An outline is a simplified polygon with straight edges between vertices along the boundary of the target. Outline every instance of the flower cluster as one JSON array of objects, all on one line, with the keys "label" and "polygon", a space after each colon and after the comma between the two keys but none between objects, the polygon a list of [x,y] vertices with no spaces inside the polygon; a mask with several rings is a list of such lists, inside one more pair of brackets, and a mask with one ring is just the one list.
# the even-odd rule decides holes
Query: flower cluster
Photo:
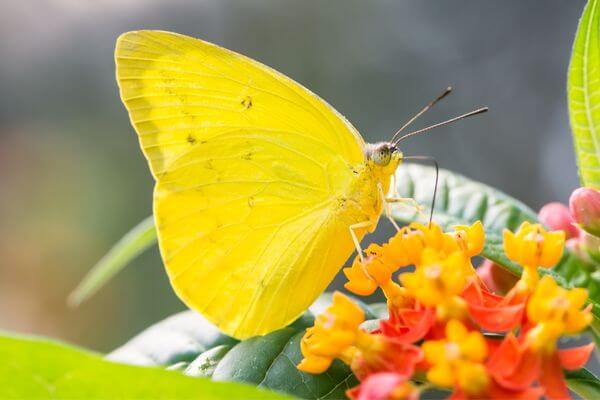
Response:
[{"label": "flower cluster", "polygon": [[359,305],[343,294],[335,292],[332,303],[307,331],[301,342],[303,359],[297,368],[316,375],[327,370],[335,358],[349,365],[361,383],[346,393],[350,398],[364,400],[389,399],[417,399],[424,390],[433,387],[450,390],[454,399],[561,398],[569,397],[563,371],[581,368],[587,362],[594,344],[562,350],[556,344],[563,335],[579,333],[591,323],[591,308],[585,305],[588,295],[585,289],[563,289],[548,273],[540,277],[540,268],[552,268],[561,258],[565,241],[564,231],[548,232],[539,224],[523,223],[516,232],[504,231],[504,251],[507,258],[523,267],[523,276],[504,294],[494,293],[479,276],[471,258],[480,255],[484,245],[485,233],[481,221],[469,226],[458,226],[446,233],[436,224],[425,225],[414,223],[399,230],[387,243],[370,245],[344,272],[347,278],[346,289],[357,295],[366,296],[380,290],[386,295],[389,315],[372,329],[373,324],[364,324],[365,314]]}]

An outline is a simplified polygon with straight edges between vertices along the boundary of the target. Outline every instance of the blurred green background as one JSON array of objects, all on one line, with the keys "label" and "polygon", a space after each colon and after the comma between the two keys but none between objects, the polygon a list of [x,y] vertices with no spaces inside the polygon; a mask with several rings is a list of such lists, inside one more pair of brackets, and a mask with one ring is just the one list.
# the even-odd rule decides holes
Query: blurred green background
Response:
[{"label": "blurred green background", "polygon": [[369,141],[383,140],[443,88],[452,84],[456,92],[416,124],[415,128],[482,105],[490,106],[490,113],[405,142],[404,153],[435,156],[442,166],[495,186],[537,208],[551,200],[565,200],[578,183],[568,123],[565,88],[570,47],[584,0],[444,1],[322,1],[210,0],[184,1],[100,0],[91,2],[74,0],[1,1],[0,6],[0,314],[0,329],[48,335],[104,351],[115,347],[148,325],[184,308],[170,289],[156,249],[146,253],[89,302],[74,310],[67,308],[66,297],[85,273],[125,231],[151,213],[152,181],[118,95],[114,77],[113,45],[118,34],[133,29],[164,29],[199,37],[251,56],[296,79],[326,99],[354,123]]}]

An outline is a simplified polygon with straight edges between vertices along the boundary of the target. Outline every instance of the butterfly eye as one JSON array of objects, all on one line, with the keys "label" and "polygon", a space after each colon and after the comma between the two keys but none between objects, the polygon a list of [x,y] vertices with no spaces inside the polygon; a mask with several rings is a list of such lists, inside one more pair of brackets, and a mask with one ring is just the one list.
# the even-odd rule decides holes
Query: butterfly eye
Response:
[{"label": "butterfly eye", "polygon": [[382,143],[373,150],[372,157],[373,160],[376,165],[385,166],[389,164],[391,160],[392,153],[392,149],[390,147],[387,143]]}]

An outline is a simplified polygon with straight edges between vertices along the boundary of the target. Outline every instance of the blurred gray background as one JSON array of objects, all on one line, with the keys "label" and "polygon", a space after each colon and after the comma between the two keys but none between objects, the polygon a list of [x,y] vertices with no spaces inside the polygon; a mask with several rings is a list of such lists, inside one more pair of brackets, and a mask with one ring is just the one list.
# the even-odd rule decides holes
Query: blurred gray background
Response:
[{"label": "blurred gray background", "polygon": [[565,200],[578,183],[566,107],[566,73],[572,40],[584,0],[443,1],[325,1],[207,0],[185,1],[99,0],[91,2],[74,0],[1,1],[0,10],[0,329],[49,335],[103,351],[115,347],[146,326],[184,307],[171,292],[156,249],[145,254],[88,303],[73,311],[66,308],[65,297],[86,272],[124,232],[151,213],[151,178],[120,100],[114,78],[113,45],[118,34],[133,29],[164,29],[199,37],[260,60],[299,81],[329,101],[357,127],[368,141],[385,140],[408,118],[447,85],[453,85],[456,92],[414,126],[419,127],[482,105],[491,107],[488,114],[404,142],[404,153],[435,156],[442,166],[497,187],[536,208],[551,200]]}]

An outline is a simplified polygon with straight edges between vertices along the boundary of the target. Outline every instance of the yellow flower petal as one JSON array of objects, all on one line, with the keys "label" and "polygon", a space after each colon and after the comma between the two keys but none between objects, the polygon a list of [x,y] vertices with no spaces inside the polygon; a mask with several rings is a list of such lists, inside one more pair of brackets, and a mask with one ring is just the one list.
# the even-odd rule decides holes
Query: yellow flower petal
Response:
[{"label": "yellow flower petal", "polygon": [[564,248],[565,238],[565,231],[556,231],[554,232],[549,232],[544,235],[544,239],[539,263],[540,266],[551,267],[557,264],[562,256]]},{"label": "yellow flower petal", "polygon": [[460,321],[456,320],[450,320],[446,326],[446,335],[448,340],[454,342],[460,342],[466,338],[468,332],[466,328]]},{"label": "yellow flower petal", "polygon": [[427,379],[432,383],[440,387],[449,388],[453,387],[454,381],[454,375],[451,366],[447,363],[440,363],[442,364],[437,364],[433,367],[427,372]]},{"label": "yellow flower petal", "polygon": [[509,259],[513,261],[518,262],[519,251],[518,247],[514,233],[507,229],[503,229],[503,243],[504,251],[506,255]]},{"label": "yellow flower petal", "polygon": [[319,374],[324,372],[328,369],[331,364],[333,360],[330,358],[314,356],[310,356],[304,358],[297,366],[298,369],[304,372],[315,374]]},{"label": "yellow flower petal", "polygon": [[458,384],[463,391],[468,394],[474,396],[480,394],[485,391],[485,390],[489,384],[490,380],[489,376],[485,368],[482,364],[476,363],[464,362],[457,365],[456,372]]}]

